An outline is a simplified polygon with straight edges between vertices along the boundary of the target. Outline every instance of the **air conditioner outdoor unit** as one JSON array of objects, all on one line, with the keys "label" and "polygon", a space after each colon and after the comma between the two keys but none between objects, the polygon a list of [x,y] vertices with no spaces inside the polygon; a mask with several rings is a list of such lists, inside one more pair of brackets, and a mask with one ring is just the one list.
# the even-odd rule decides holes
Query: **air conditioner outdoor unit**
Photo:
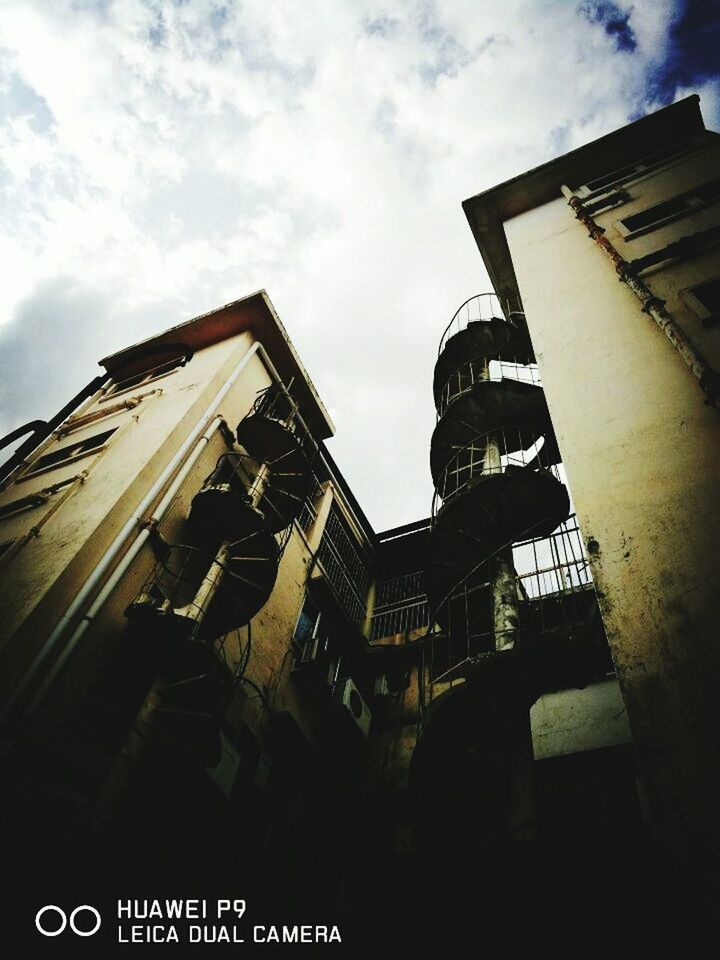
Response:
[{"label": "air conditioner outdoor unit", "polygon": [[337,699],[349,713],[358,728],[366,738],[369,734],[371,722],[371,713],[354,682],[348,677],[339,682],[336,694]]}]

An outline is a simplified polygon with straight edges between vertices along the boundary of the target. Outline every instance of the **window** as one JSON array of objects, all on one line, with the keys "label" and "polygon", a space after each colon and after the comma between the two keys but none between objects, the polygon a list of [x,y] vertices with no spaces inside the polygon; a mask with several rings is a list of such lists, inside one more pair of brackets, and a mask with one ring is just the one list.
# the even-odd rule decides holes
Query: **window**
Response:
[{"label": "window", "polygon": [[340,674],[341,666],[341,658],[335,641],[331,639],[325,617],[307,594],[294,632],[293,641],[295,655],[294,678],[307,693],[322,694],[335,684]]},{"label": "window", "polygon": [[653,205],[644,210],[618,221],[618,227],[625,236],[626,240],[648,232],[666,223],[673,221],[716,202],[720,201],[720,179],[715,179],[699,185],[685,193]]},{"label": "window", "polygon": [[187,357],[178,357],[152,368],[117,381],[110,385],[103,400],[129,390],[143,386],[152,381],[168,375],[187,362]]},{"label": "window", "polygon": [[6,504],[0,507],[0,520],[28,510],[47,502],[48,496],[42,493],[32,495]]},{"label": "window", "polygon": [[24,476],[30,476],[53,467],[57,467],[81,458],[90,453],[98,451],[103,448],[117,428],[114,428],[73,444],[69,444],[42,456],[31,465],[30,472]]},{"label": "window", "polygon": [[0,542],[0,557],[2,557],[5,553],[15,542],[15,538]]},{"label": "window", "polygon": [[414,630],[427,627],[429,620],[429,611],[427,597],[425,591],[423,570],[414,572],[378,582],[376,592],[376,598],[371,627],[371,640],[407,633]]},{"label": "window", "polygon": [[618,186],[651,173],[667,161],[687,152],[692,148],[692,144],[686,143],[675,144],[638,161],[589,181],[578,189],[577,193],[584,198],[593,194],[604,192],[610,188]]},{"label": "window", "polygon": [[299,650],[305,654],[316,635],[320,617],[319,610],[310,598],[306,596],[295,630],[293,639]]},{"label": "window", "polygon": [[720,323],[720,276],[715,278],[705,281],[683,292],[682,297],[690,307],[702,321],[706,327]]},{"label": "window", "polygon": [[332,504],[317,553],[317,558],[336,599],[352,623],[361,630],[366,616],[366,605],[370,582],[368,564],[354,538],[349,532],[337,506]]}]

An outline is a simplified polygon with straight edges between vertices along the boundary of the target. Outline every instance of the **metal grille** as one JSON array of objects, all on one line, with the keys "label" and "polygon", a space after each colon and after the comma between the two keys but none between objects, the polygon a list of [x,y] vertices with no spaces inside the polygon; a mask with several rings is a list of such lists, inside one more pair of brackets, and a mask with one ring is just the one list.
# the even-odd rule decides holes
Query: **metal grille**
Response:
[{"label": "metal grille", "polygon": [[317,519],[317,505],[322,494],[322,489],[317,480],[314,480],[312,489],[305,501],[297,519],[298,525],[306,534]]},{"label": "metal grille", "polygon": [[549,471],[562,480],[557,467],[543,437],[533,438],[533,432],[525,428],[511,426],[480,434],[462,447],[458,445],[454,454],[438,478],[433,503],[432,515],[435,516],[442,502],[446,503],[467,489],[479,476],[506,472],[508,468],[518,467]]},{"label": "metal grille", "polygon": [[453,400],[472,388],[476,383],[509,379],[541,386],[541,378],[537,364],[524,364],[512,359],[486,361],[480,357],[464,363],[451,375],[440,393],[437,406],[437,415],[439,419]]},{"label": "metal grille", "polygon": [[[518,590],[524,602],[521,618],[521,629],[536,631],[541,634],[546,630],[563,630],[571,634],[584,630],[596,611],[591,574],[576,516],[572,515],[549,536],[528,539],[513,545],[512,550]],[[447,632],[438,634],[433,641],[428,662],[427,686],[423,685],[423,695],[428,701],[455,681],[462,682],[466,668],[484,654],[492,653],[496,648],[492,619],[493,602],[490,578],[480,575],[470,584],[464,584],[455,593],[448,612],[449,623]],[[613,669],[608,653],[607,669]]]},{"label": "metal grille", "polygon": [[347,531],[334,505],[330,510],[318,551],[317,558],[323,569],[336,598],[352,622],[362,630],[367,612],[367,598],[370,585],[370,576],[367,565]]},{"label": "metal grille", "polygon": [[426,627],[429,621],[429,609],[424,584],[424,575],[421,570],[406,575],[379,582],[376,591],[376,600],[371,627],[371,640],[399,634]]},{"label": "metal grille", "polygon": [[513,546],[513,558],[521,591],[527,598],[536,598],[571,592],[588,586],[593,582],[576,517],[573,513],[550,537],[531,539]]}]

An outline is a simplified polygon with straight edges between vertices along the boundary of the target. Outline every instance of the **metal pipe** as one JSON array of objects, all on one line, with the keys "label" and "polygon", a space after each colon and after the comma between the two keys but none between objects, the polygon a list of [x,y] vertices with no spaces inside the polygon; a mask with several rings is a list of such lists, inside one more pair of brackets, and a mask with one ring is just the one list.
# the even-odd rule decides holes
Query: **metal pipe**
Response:
[{"label": "metal pipe", "polygon": [[[81,612],[109,572],[116,566],[127,543],[134,534],[136,538],[149,533],[142,530],[146,522],[143,518],[194,446],[201,441],[203,432],[212,419],[217,419],[216,410],[246,365],[262,346],[256,341],[243,356],[193,428],[124,525],[50,633],[0,715],[0,722],[15,708],[73,621]],[[122,567],[124,572],[129,564],[123,557]],[[82,622],[89,624],[89,610]],[[104,588],[100,595],[106,598],[108,594]],[[44,691],[50,686],[46,683],[42,685]],[[113,576],[113,588],[117,581],[117,577]],[[62,659],[63,664],[67,658],[66,654]]]},{"label": "metal pipe", "polygon": [[[25,710],[26,716],[35,711],[45,697],[77,645],[144,545],[150,534],[150,529],[159,523],[215,432],[227,428],[222,417],[217,413],[207,431],[199,437],[198,432],[207,424],[213,412],[224,398],[250,359],[257,353],[274,382],[285,390],[283,382],[262,344],[256,340],[240,361],[208,407],[196,426],[152,487],[107,552],[48,638],[0,716],[0,722],[15,708],[54,647],[94,590],[132,532],[139,526],[139,531],[134,541],[119,561],[78,624],[40,686]],[[143,521],[143,516],[194,442],[196,447],[149,518]],[[303,429],[308,430],[298,413],[297,418]]]},{"label": "metal pipe", "polygon": [[157,526],[169,508],[209,442],[224,422],[218,414],[206,431],[199,439],[196,447],[177,475],[160,503],[112,572],[74,630],[26,709],[24,715],[31,715],[42,702],[82,637],[141,551],[151,534],[151,530]]},{"label": "metal pipe", "polygon": [[[12,544],[0,557],[0,569],[4,566],[31,540],[40,535],[40,530],[45,524],[76,490],[84,483],[88,472],[84,472],[63,483],[68,488],[65,492],[36,523]],[[45,503],[47,503],[54,489],[49,487],[46,491],[40,491],[39,495],[45,495]]]},{"label": "metal pipe", "polygon": [[210,603],[218,590],[226,572],[230,545],[230,541],[224,541],[218,550],[211,565],[200,584],[192,600],[186,607],[176,609],[176,614],[194,622],[196,627],[203,621]]},{"label": "metal pipe", "polygon": [[625,283],[641,303],[641,310],[650,315],[682,358],[684,362],[698,381],[701,388],[708,398],[706,402],[716,409],[720,409],[720,375],[691,342],[665,307],[665,302],[654,294],[644,281],[635,276],[635,271],[605,236],[604,228],[597,224],[591,215],[584,207],[582,200],[567,186],[563,185],[561,190],[578,219],[586,228],[590,236],[611,260],[621,281]]},{"label": "metal pipe", "polygon": [[31,436],[17,449],[7,461],[0,466],[0,485],[4,483],[17,468],[23,465],[25,457],[39,448],[51,435],[54,430],[71,414],[87,408],[94,400],[101,387],[109,378],[109,374],[105,373],[95,378],[88,384],[70,401],[47,422],[35,421],[38,425]]}]

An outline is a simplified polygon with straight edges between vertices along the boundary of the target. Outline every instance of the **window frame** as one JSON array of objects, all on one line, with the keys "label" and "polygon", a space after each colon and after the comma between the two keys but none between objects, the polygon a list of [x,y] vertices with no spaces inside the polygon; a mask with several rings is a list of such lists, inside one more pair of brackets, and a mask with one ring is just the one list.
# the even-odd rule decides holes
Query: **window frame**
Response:
[{"label": "window frame", "polygon": [[[107,449],[113,435],[118,432],[119,426],[107,431],[103,431],[75,444],[70,444],[57,450],[41,455],[34,463],[30,464],[27,472],[17,479],[19,483],[28,479],[68,465],[92,455],[98,454]],[[68,454],[67,458],[49,463],[42,464],[43,460],[50,456],[63,450],[74,451],[78,452]],[[106,438],[99,444],[87,449],[82,449],[82,445],[98,437]]]},{"label": "window frame", "polygon": [[19,539],[15,537],[0,542],[0,563],[6,554]]},{"label": "window frame", "polygon": [[[615,221],[614,225],[625,241],[629,241],[637,237],[645,235],[667,224],[674,222],[694,213],[702,211],[713,205],[720,203],[720,189],[717,196],[704,199],[695,194],[706,187],[716,183],[720,187],[720,178],[715,178],[698,184],[693,187],[671,197],[664,198],[637,212]],[[627,227],[624,221],[640,214],[645,213],[670,202],[674,200],[687,200],[688,202],[685,208],[643,226],[632,229]]]},{"label": "window frame", "polygon": [[[615,192],[621,187],[639,181],[656,173],[665,166],[671,166],[702,148],[702,144],[691,141],[680,146],[678,150],[667,155],[667,148],[660,150],[618,170],[614,179],[599,187],[591,188],[592,183],[602,179],[602,175],[580,185],[575,191],[576,195],[585,201],[597,198],[606,193]],[[660,155],[662,159],[655,159]]]},{"label": "window frame", "polygon": [[720,283],[720,273],[719,274],[706,278],[681,291],[680,292],[680,297],[694,314],[701,320],[703,326],[714,326],[720,324],[720,310],[713,311],[707,307],[694,291],[712,282]]},{"label": "window frame", "polygon": [[0,523],[5,520],[12,518],[20,514],[34,509],[48,502],[49,496],[43,492],[38,492],[7,503],[0,506]]},{"label": "window frame", "polygon": [[[113,398],[141,389],[148,384],[164,378],[175,373],[189,361],[187,357],[172,359],[149,369],[143,373],[130,376],[118,381],[113,380],[105,389],[104,395],[99,399],[98,403],[104,403]],[[128,387],[123,385],[129,383]]]}]

